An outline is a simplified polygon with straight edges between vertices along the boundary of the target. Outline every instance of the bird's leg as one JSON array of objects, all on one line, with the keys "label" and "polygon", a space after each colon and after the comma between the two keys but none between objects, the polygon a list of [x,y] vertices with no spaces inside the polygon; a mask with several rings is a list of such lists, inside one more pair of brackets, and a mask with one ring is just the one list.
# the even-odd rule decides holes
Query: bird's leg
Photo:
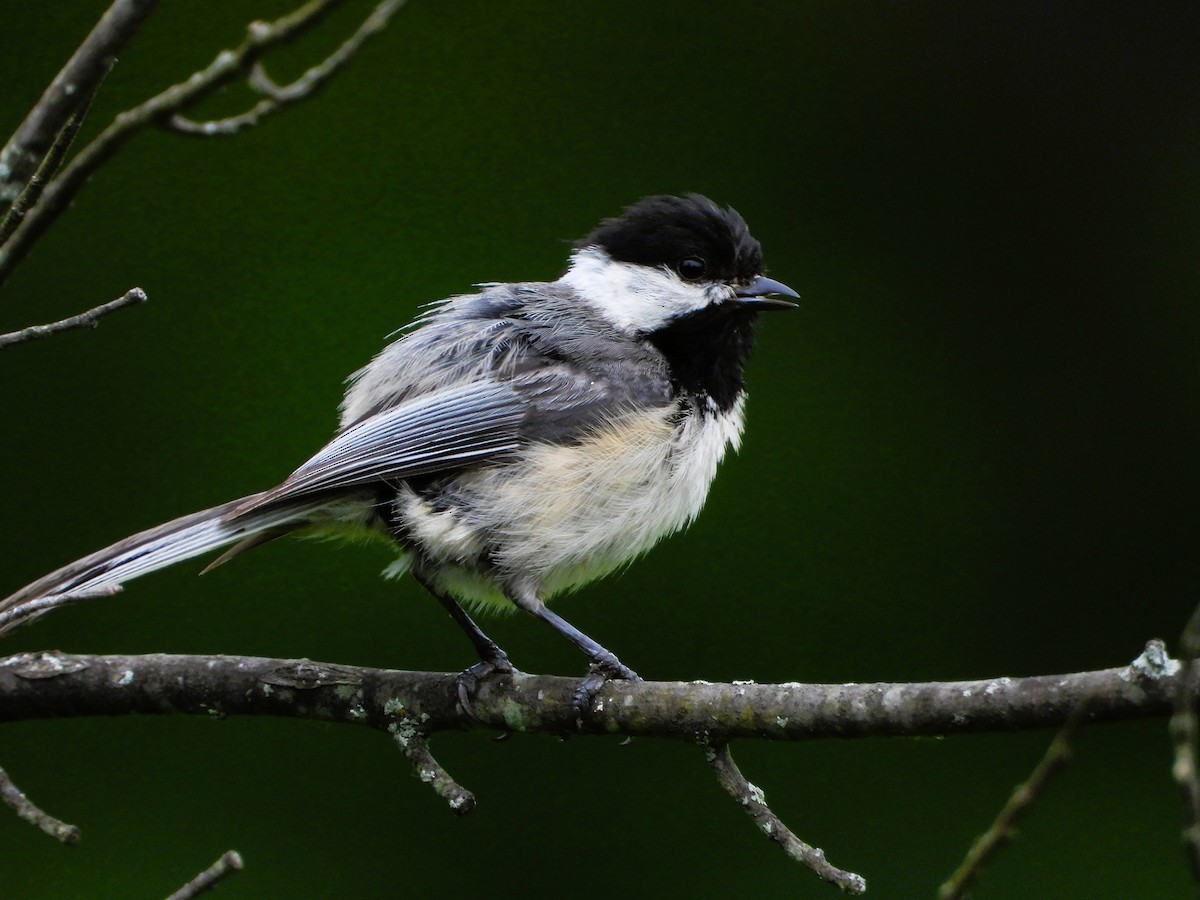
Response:
[{"label": "bird's leg", "polygon": [[473,719],[477,719],[470,698],[475,691],[479,680],[493,673],[509,674],[515,671],[505,652],[491,639],[482,630],[454,598],[437,587],[419,572],[414,571],[414,577],[441,604],[470,640],[479,658],[479,662],[462,671],[457,678],[458,699],[465,712]]},{"label": "bird's leg", "polygon": [[615,655],[561,617],[547,608],[536,591],[524,586],[512,586],[508,592],[509,599],[519,608],[538,618],[570,641],[586,655],[590,662],[589,672],[576,689],[572,704],[578,720],[582,720],[583,711],[589,710],[597,693],[609,679],[617,679],[638,682],[642,680],[634,671],[623,664]]}]

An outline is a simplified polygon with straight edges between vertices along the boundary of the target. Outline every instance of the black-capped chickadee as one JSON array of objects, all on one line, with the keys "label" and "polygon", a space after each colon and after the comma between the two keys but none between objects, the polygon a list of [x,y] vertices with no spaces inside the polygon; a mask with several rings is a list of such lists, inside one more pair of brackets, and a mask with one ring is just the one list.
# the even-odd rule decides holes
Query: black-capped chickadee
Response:
[{"label": "black-capped chickadee", "polygon": [[795,307],[773,295],[797,296],[791,289],[764,276],[761,249],[739,214],[696,195],[646,197],[577,242],[566,273],[554,283],[483,284],[479,293],[443,300],[349,380],[336,437],[275,488],[162,524],[63,567],[0,602],[0,632],[55,606],[55,598],[106,589],[178,561],[228,546],[214,565],[252,547],[294,531],[349,530],[385,537],[400,551],[387,576],[409,572],[436,597],[471,640],[480,660],[459,679],[464,707],[476,679],[492,671],[513,671],[507,657],[461,607],[516,606],[550,625],[584,652],[592,665],[575,698],[581,710],[607,678],[637,679],[617,657],[545,606],[548,599],[622,567],[699,514],[721,458],[739,443],[744,421],[743,369],[758,312]]}]

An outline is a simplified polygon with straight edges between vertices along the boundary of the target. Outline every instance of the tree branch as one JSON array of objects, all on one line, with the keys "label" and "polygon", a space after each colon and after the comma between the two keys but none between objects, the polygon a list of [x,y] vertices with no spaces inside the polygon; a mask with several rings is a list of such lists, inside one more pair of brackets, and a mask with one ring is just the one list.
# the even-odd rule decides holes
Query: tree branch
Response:
[{"label": "tree branch", "polygon": [[30,326],[15,332],[0,335],[0,351],[13,345],[39,339],[70,330],[97,327],[101,318],[126,307],[146,302],[148,298],[142,288],[134,287],[119,298],[97,306],[80,314],[47,324]]},{"label": "tree branch", "polygon": [[181,134],[201,137],[233,135],[247,128],[255,126],[266,116],[279,111],[288,105],[313,96],[339,70],[354,57],[365,41],[385,28],[391,18],[407,0],[382,0],[352,35],[321,63],[306,70],[303,75],[287,85],[279,85],[267,73],[261,61],[251,67],[247,80],[248,85],[263,98],[252,107],[240,114],[220,119],[196,121],[180,113],[173,114],[165,123],[168,128]]},{"label": "tree branch", "polygon": [[1060,725],[1073,715],[1084,721],[1106,721],[1164,714],[1170,711],[1182,674],[1159,641],[1150,641],[1144,653],[1128,666],[1066,675],[940,683],[808,685],[802,684],[607,682],[591,710],[580,723],[572,702],[578,679],[517,673],[489,678],[480,684],[469,715],[458,701],[458,676],[241,656],[96,656],[46,652],[22,653],[0,660],[0,722],[45,718],[133,714],[271,715],[361,725],[391,733],[417,773],[458,815],[471,811],[475,799],[432,757],[427,740],[434,731],[490,727],[510,732],[618,734],[669,737],[701,743],[722,786],[791,857],[848,892],[862,893],[866,882],[859,876],[832,866],[818,849],[798,839],[768,807],[762,793],[744,778],[728,754],[728,740],[738,737],[797,740],[825,737],[914,736]]},{"label": "tree branch", "polygon": [[30,210],[36,206],[46,185],[56,175],[80,128],[99,87],[99,83],[83,97],[58,134],[36,170],[9,208],[0,222],[0,245],[4,244],[21,223]]},{"label": "tree branch", "polygon": [[156,6],[159,0],[115,0],[42,95],[0,153],[0,201],[13,201],[23,190],[40,166],[47,153],[83,100],[91,96],[111,67],[117,56]]},{"label": "tree branch", "polygon": [[[522,674],[489,678],[481,684],[474,702],[475,720],[458,707],[456,675],[367,668],[245,656],[85,655],[43,652],[19,654],[0,660],[0,721],[125,714],[267,715],[355,724],[389,732],[400,710],[426,734],[484,726],[504,731],[561,734],[577,731],[572,699],[578,678]],[[1127,720],[1170,713],[1180,665],[1164,655],[1161,643],[1153,640],[1144,654],[1128,666],[1070,674],[975,681],[898,684],[730,684],[612,681],[601,690],[594,710],[579,727],[580,732],[726,741],[740,737],[791,740],[835,737],[926,736],[1061,726],[1081,703],[1088,702],[1083,722]]]},{"label": "tree branch", "polygon": [[[88,178],[121,146],[136,132],[152,124],[166,123],[175,114],[190,107],[247,72],[269,49],[291,39],[318,22],[342,0],[309,0],[305,4],[272,22],[251,22],[243,41],[236,47],[219,52],[208,66],[135,107],[118,114],[108,126],[73,158],[45,189],[40,202],[31,209],[0,250],[0,286],[5,282],[16,265],[74,198]],[[395,0],[384,0],[381,6],[388,7]]]}]

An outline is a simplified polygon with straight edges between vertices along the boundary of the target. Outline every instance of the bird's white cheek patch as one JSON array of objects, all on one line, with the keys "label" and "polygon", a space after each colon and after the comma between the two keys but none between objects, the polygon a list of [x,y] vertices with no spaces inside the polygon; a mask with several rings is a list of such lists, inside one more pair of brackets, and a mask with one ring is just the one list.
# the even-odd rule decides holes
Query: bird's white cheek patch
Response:
[{"label": "bird's white cheek patch", "polygon": [[560,281],[575,290],[598,312],[619,328],[630,334],[645,334],[656,330],[674,318],[701,310],[717,300],[710,291],[711,286],[687,283],[665,269],[615,261],[597,248],[588,248],[573,255],[569,270]]}]

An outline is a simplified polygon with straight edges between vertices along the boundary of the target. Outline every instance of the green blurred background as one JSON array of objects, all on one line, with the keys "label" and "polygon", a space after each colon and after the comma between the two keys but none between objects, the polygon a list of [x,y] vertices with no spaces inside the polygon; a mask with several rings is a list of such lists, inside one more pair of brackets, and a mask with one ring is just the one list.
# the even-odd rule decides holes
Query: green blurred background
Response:
[{"label": "green blurred background", "polygon": [[[726,464],[699,523],[631,568],[558,607],[649,679],[901,681],[1047,673],[1124,664],[1156,635],[1173,641],[1196,600],[1198,241],[1200,194],[1200,9],[1193,3],[441,2],[415,0],[322,95],[236,138],[204,140],[146,132],[101,170],[11,281],[0,304],[0,331],[71,314],[142,285],[152,302],[80,332],[0,354],[3,527],[0,594],[133,530],[273,484],[330,436],[342,381],[425,303],[482,281],[557,278],[571,240],[644,193],[699,191],[739,208],[763,243],[771,273],[804,294],[800,312],[764,322],[750,371],[751,413],[744,451]],[[249,866],[219,890],[232,897],[832,897],[835,892],[786,860],[717,788],[695,748],[669,742],[440,735],[434,751],[481,802],[465,821],[451,816],[381,734],[293,721],[176,719],[28,722],[0,730],[0,762],[40,804],[84,828],[84,844],[71,850],[0,814],[0,896],[18,898],[162,897],[232,846]],[[457,670],[472,660],[466,641],[415,584],[380,581],[386,551],[291,541],[264,548],[199,580],[191,563],[137,582],[120,598],[63,611],[12,637],[3,649],[260,654],[417,669]],[[929,897],[1050,741],[1047,732],[944,739],[737,745],[740,763],[797,832],[868,878],[873,898]],[[1165,721],[1087,729],[1074,761],[983,881],[976,897],[1188,897]],[[245,21],[287,11],[285,0],[163,4],[119,61],[82,136],[237,42]],[[69,4],[6,3],[0,129],[9,134],[106,5],[78,0]],[[515,616],[488,625],[523,670],[581,673],[579,655],[544,628]],[[369,6],[359,2],[271,61],[277,79],[293,76],[337,44]],[[237,86],[203,108],[212,115],[239,111],[251,98]]]}]

